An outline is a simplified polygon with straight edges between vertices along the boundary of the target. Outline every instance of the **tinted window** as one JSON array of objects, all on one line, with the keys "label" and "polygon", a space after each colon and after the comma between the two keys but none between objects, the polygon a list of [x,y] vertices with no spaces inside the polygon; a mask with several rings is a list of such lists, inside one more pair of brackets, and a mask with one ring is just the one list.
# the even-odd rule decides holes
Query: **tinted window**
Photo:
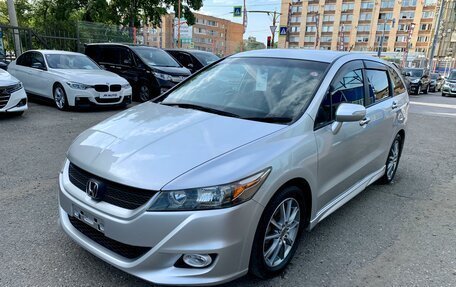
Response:
[{"label": "tinted window", "polygon": [[455,70],[451,71],[451,72],[447,79],[450,80],[456,80],[456,70]]},{"label": "tinted window", "polygon": [[424,70],[422,69],[404,69],[404,72],[408,73],[407,72],[411,74],[410,77],[422,77],[424,73]]},{"label": "tinted window", "polygon": [[177,53],[175,56],[178,61],[185,67],[188,67],[189,64],[192,64],[192,60],[190,56],[188,54],[184,53]]},{"label": "tinted window", "polygon": [[162,50],[154,48],[140,47],[131,47],[145,63],[152,66],[175,67],[180,67],[180,66],[175,59],[170,56],[169,54]]},{"label": "tinted window", "polygon": [[394,69],[390,68],[389,67],[389,72],[392,80],[394,96],[400,95],[406,91],[406,89],[400,76]]},{"label": "tinted window", "polygon": [[219,57],[215,55],[210,53],[194,52],[193,51],[193,55],[205,66],[206,66],[220,59]]},{"label": "tinted window", "polygon": [[255,118],[255,120],[266,120],[287,123],[297,119],[312,98],[323,77],[328,64],[319,62],[287,59],[259,58],[228,58],[186,81],[163,100],[164,104],[190,104],[202,106],[230,113],[242,118]]},{"label": "tinted window", "polygon": [[366,70],[366,75],[368,82],[369,86],[368,105],[372,104],[390,96],[389,86],[389,82],[387,72],[382,70]]},{"label": "tinted window", "polygon": [[129,49],[125,48],[120,48],[120,58],[121,62],[120,63],[125,65],[126,64],[130,64],[130,66],[133,62],[131,54]]},{"label": "tinted window", "polygon": [[116,64],[120,64],[120,49],[119,47],[111,46],[105,46],[104,48],[103,46],[102,52],[100,55],[100,62],[103,63]]},{"label": "tinted window", "polygon": [[30,52],[22,54],[17,60],[16,63],[17,65],[26,66],[30,67],[31,65],[31,57],[30,59],[31,52]]},{"label": "tinted window", "polygon": [[342,67],[334,79],[330,86],[330,90],[326,95],[321,104],[318,111],[316,121],[316,127],[319,127],[335,120],[335,114],[338,107],[341,103],[350,103],[364,105],[364,87],[362,69],[355,63],[349,63]]},{"label": "tinted window", "polygon": [[45,65],[44,58],[42,54],[38,52],[32,52],[31,55],[31,65],[39,63],[40,64],[44,67],[45,67]]}]

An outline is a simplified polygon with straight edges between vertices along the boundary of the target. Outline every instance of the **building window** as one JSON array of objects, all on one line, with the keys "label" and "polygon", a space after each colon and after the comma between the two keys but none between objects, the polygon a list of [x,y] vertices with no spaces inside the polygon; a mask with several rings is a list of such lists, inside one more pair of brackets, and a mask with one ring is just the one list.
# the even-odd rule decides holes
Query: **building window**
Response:
[{"label": "building window", "polygon": [[379,7],[384,8],[394,8],[394,5],[395,1],[391,1],[391,0],[389,1],[381,1],[381,6]]},{"label": "building window", "polygon": [[381,24],[378,24],[377,27],[377,32],[380,32],[384,30],[386,31],[390,31],[391,29],[391,25],[389,24],[385,24],[385,26],[382,22]]},{"label": "building window", "polygon": [[396,52],[404,52],[405,48],[401,47],[397,47],[393,50]]},{"label": "building window", "polygon": [[374,7],[374,3],[372,2],[361,2],[361,9],[373,9]]},{"label": "building window", "polygon": [[421,24],[420,27],[420,31],[427,31],[431,30],[432,26],[432,24]]},{"label": "building window", "polygon": [[310,12],[317,12],[318,10],[318,5],[309,5],[307,11]]},{"label": "building window", "polygon": [[358,27],[357,31],[360,32],[370,32],[370,25],[358,25]]},{"label": "building window", "polygon": [[317,30],[316,26],[307,26],[306,28],[306,32],[316,32]]},{"label": "building window", "polygon": [[300,26],[292,26],[291,29],[292,34],[293,33],[300,32]]},{"label": "building window", "polygon": [[416,52],[421,53],[427,53],[427,49],[426,48],[418,47],[420,48],[416,48]]},{"label": "building window", "polygon": [[[384,36],[383,39],[383,43],[384,43],[388,42],[389,38],[389,36]],[[376,38],[376,42],[379,42],[377,43],[381,42],[381,40],[382,36],[377,36]]]},{"label": "building window", "polygon": [[437,0],[425,0],[424,2],[424,6],[433,6],[437,4]]},{"label": "building window", "polygon": [[398,31],[409,31],[410,27],[410,24],[399,24],[398,27]]},{"label": "building window", "polygon": [[418,42],[429,42],[429,40],[430,40],[428,36],[418,36],[417,41]]},{"label": "building window", "polygon": [[345,43],[349,43],[350,41],[350,37],[346,36],[343,37],[343,42]]},{"label": "building window", "polygon": [[379,15],[379,19],[385,20],[383,19],[390,20],[393,18],[393,13],[389,12],[390,13],[380,13]]},{"label": "building window", "polygon": [[341,20],[339,21],[345,21],[343,22],[348,21],[352,21],[353,19],[353,14],[342,14],[341,16]]},{"label": "building window", "polygon": [[400,36],[396,36],[396,42],[405,42],[407,41],[407,37],[409,36],[405,36],[404,35]]},{"label": "building window", "polygon": [[422,15],[422,18],[428,19],[430,18],[434,18],[435,13],[432,11],[424,11]]},{"label": "building window", "polygon": [[333,26],[325,25],[323,26],[322,27],[322,32],[333,32]]},{"label": "building window", "polygon": [[367,43],[369,41],[369,37],[365,36],[357,36],[356,38],[356,42],[360,43],[362,42]]},{"label": "building window", "polygon": [[306,21],[307,23],[311,23],[316,21],[315,16],[307,16]]},{"label": "building window", "polygon": [[359,20],[364,21],[371,20],[372,18],[372,13],[361,13],[360,16]]},{"label": "building window", "polygon": [[315,36],[305,36],[304,39],[305,42],[315,42],[316,39]]},{"label": "building window", "polygon": [[297,36],[294,36],[290,37],[290,42],[299,42],[299,37]]},{"label": "building window", "polygon": [[293,6],[292,9],[292,13],[301,13],[302,11],[302,6]]},{"label": "building window", "polygon": [[343,3],[342,6],[341,10],[344,11],[353,10],[354,8],[354,3]]},{"label": "building window", "polygon": [[332,42],[332,37],[330,36],[322,36],[320,40],[322,42]]},{"label": "building window", "polygon": [[409,11],[405,12],[401,12],[400,15],[400,19],[413,19],[415,15],[415,12],[413,11]]},{"label": "building window", "polygon": [[301,17],[292,17],[291,19],[291,23],[300,23],[301,19]]},{"label": "building window", "polygon": [[324,15],[323,20],[325,22],[333,22],[334,20],[334,15]]},{"label": "building window", "polygon": [[404,7],[412,7],[416,6],[417,2],[416,0],[402,0],[402,2],[401,6]]},{"label": "building window", "polygon": [[346,32],[350,32],[352,28],[352,26],[350,25],[344,25],[344,31]]},{"label": "building window", "polygon": [[327,11],[335,11],[335,5],[333,4],[327,4],[324,6],[324,10]]}]

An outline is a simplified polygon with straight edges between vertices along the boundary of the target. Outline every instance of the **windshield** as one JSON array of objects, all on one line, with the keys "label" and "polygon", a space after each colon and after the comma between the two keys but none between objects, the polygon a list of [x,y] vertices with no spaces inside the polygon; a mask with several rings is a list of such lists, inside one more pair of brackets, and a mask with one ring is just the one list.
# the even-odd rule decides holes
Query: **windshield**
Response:
[{"label": "windshield", "polygon": [[409,72],[411,74],[410,77],[416,77],[416,78],[424,76],[423,75],[423,70],[421,69],[404,69],[405,72]]},{"label": "windshield", "polygon": [[100,70],[99,66],[86,56],[85,55],[65,54],[46,54],[45,56],[49,67],[55,69],[75,69],[96,70]]},{"label": "windshield", "polygon": [[447,79],[450,80],[456,80],[456,70],[453,70],[450,74]]},{"label": "windshield", "polygon": [[170,105],[179,104],[183,107],[197,106],[223,114],[242,118],[262,121],[286,123],[294,121],[302,114],[303,110],[312,98],[315,91],[322,80],[328,64],[319,62],[287,59],[265,58],[228,58],[193,77],[168,95],[161,103]]},{"label": "windshield", "polygon": [[220,59],[219,57],[213,54],[209,53],[193,52],[193,55],[205,66],[206,66]]},{"label": "windshield", "polygon": [[432,73],[431,75],[431,79],[435,80],[439,78],[439,74],[435,73]]},{"label": "windshield", "polygon": [[180,66],[169,54],[164,51],[159,49],[143,47],[141,48],[136,47],[132,47],[133,50],[137,53],[139,57],[149,65],[151,66],[172,67],[180,67]]}]

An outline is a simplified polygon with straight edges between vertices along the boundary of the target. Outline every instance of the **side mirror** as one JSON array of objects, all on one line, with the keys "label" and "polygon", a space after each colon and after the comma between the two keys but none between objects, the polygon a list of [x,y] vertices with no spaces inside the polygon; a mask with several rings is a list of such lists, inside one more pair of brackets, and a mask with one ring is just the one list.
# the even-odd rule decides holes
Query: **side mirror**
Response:
[{"label": "side mirror", "polygon": [[352,122],[364,120],[366,116],[366,109],[364,106],[357,104],[341,103],[336,111],[335,120],[331,127],[333,134],[337,134],[341,127],[343,122]]},{"label": "side mirror", "polygon": [[41,63],[40,62],[36,62],[32,64],[31,67],[36,69],[45,70],[46,70],[45,66]]}]

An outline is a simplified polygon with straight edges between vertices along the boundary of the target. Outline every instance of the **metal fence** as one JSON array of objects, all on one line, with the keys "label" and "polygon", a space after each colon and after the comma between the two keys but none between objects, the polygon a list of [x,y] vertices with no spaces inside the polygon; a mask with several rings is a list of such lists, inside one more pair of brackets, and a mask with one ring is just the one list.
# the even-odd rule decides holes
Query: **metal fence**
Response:
[{"label": "metal fence", "polygon": [[99,23],[79,21],[77,23],[76,36],[78,43],[76,51],[84,51],[84,44],[91,43],[113,42],[120,43],[133,43],[136,34],[135,30],[128,27],[123,27],[116,25],[112,25]]}]

